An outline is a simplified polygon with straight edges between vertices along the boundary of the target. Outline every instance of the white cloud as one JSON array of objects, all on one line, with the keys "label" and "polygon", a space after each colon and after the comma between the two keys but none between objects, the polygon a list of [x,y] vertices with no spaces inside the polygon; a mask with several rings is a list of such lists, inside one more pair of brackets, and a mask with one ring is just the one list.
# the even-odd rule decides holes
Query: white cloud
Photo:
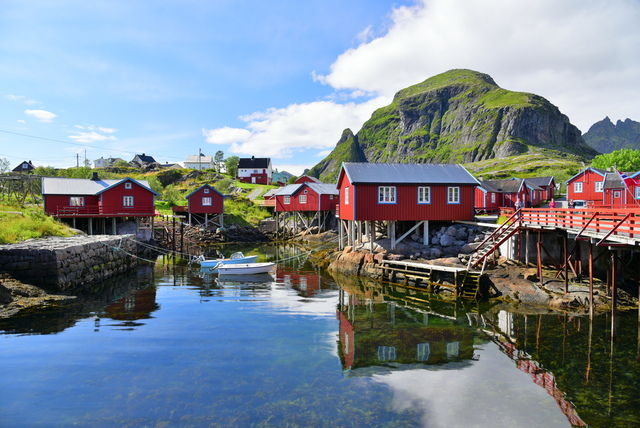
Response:
[{"label": "white cloud", "polygon": [[57,115],[53,113],[43,110],[29,110],[29,109],[24,111],[25,114],[29,116],[33,117],[39,121],[44,122],[52,122],[52,121]]},{"label": "white cloud", "polygon": [[26,96],[9,94],[4,96],[5,99],[12,101],[19,101],[23,102],[29,105],[36,104],[39,102],[32,100],[28,99]]},{"label": "white cloud", "polygon": [[345,52],[332,64],[330,74],[316,78],[336,89],[357,89],[389,96],[401,89],[453,68],[467,68],[490,74],[499,85],[507,89],[536,93],[545,97],[558,106],[581,129],[608,115],[625,118],[637,113],[640,94],[640,57],[631,53],[640,51],[640,3],[632,0],[579,0],[523,2],[508,0],[497,0],[489,3],[470,0],[423,0],[414,7],[402,7],[395,9],[392,15],[392,24],[386,34]]},{"label": "white cloud", "polygon": [[289,157],[296,153],[311,149],[327,150],[335,146],[345,128],[350,127],[357,129],[370,117],[372,110],[391,101],[384,98],[377,98],[360,104],[353,103],[343,104],[327,101],[323,101],[301,104],[293,104],[283,109],[273,109],[244,116],[240,118],[247,123],[246,129],[224,128],[203,131],[208,142],[218,144],[231,144],[230,152],[243,155],[284,158]]},{"label": "white cloud", "polygon": [[74,135],[69,135],[68,138],[80,143],[89,143],[105,141],[115,141],[116,137],[111,135],[107,136],[94,131],[88,132],[80,132]]}]

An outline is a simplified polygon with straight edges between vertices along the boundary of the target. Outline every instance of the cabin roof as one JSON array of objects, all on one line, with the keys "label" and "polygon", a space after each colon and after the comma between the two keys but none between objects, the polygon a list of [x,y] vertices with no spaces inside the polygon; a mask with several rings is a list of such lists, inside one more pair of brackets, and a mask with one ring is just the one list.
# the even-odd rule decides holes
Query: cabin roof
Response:
[{"label": "cabin roof", "polygon": [[187,199],[191,197],[191,196],[199,191],[204,188],[208,188],[212,190],[221,196],[223,196],[221,192],[220,192],[216,189],[208,184],[205,184],[201,186],[187,195],[186,196]]},{"label": "cabin roof", "polygon": [[377,184],[458,184],[478,185],[480,184],[462,165],[456,164],[419,164],[397,163],[351,163],[347,162],[343,164],[343,169],[352,184],[362,184],[366,183]]},{"label": "cabin roof", "polygon": [[147,180],[143,180],[137,181],[133,179],[129,178],[118,180],[99,180],[53,177],[42,177],[42,195],[98,195],[106,190],[126,181],[130,181],[138,184],[157,195],[150,187]]},{"label": "cabin roof", "polygon": [[537,177],[527,178],[525,179],[527,183],[533,184],[539,187],[552,185],[555,181],[553,176],[549,176],[545,177]]},{"label": "cabin roof", "polygon": [[575,179],[575,178],[588,171],[592,171],[600,175],[604,178],[607,173],[607,171],[602,169],[591,167],[589,167],[582,170],[567,180],[566,181],[565,183],[568,183]]},{"label": "cabin roof", "polygon": [[338,195],[339,191],[334,184],[322,183],[306,182],[301,183],[291,184],[283,187],[275,194],[278,196],[292,196],[305,187],[308,187],[318,194],[320,195],[325,194],[334,195]]},{"label": "cabin roof", "polygon": [[253,157],[249,158],[240,158],[238,165],[238,168],[268,168],[271,162],[270,158],[258,158]]}]

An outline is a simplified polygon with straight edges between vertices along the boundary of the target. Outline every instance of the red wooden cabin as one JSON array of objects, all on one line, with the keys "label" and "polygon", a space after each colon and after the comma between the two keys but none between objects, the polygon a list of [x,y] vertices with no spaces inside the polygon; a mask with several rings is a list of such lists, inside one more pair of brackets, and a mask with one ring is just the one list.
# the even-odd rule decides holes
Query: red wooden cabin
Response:
[{"label": "red wooden cabin", "polygon": [[555,198],[555,192],[556,184],[555,180],[553,176],[548,176],[546,177],[539,177],[527,178],[526,181],[528,183],[536,186],[542,189],[542,195],[541,200],[549,201]]},{"label": "red wooden cabin", "polygon": [[[283,187],[275,194],[275,209],[278,219],[277,224],[280,224],[280,213],[297,213],[297,216],[302,220],[306,227],[311,226],[315,220],[323,230],[332,212],[335,210],[339,200],[339,194],[338,190],[334,184],[330,184],[311,181],[303,181],[302,183],[294,184]],[[294,227],[294,231],[297,231],[297,227]]]},{"label": "red wooden cabin", "polygon": [[[595,208],[606,208],[613,209],[636,208],[640,207],[640,184],[635,180],[630,180],[626,185],[620,174],[617,172],[607,172],[605,176],[601,201],[592,203],[591,206]],[[633,178],[639,176],[640,172],[633,174],[626,174]]]},{"label": "red wooden cabin", "polygon": [[137,181],[131,178],[127,178],[119,180],[100,180],[95,172],[92,179],[82,179],[51,177],[42,177],[42,190],[45,213],[60,219],[71,219],[73,227],[80,228],[93,234],[93,219],[102,219],[101,227],[104,234],[107,228],[106,219],[112,219],[112,226],[110,231],[115,234],[116,219],[151,217],[155,215],[154,199],[157,193],[151,189],[147,181]]},{"label": "red wooden cabin", "polygon": [[544,200],[545,193],[544,189],[538,186],[529,179],[521,179],[514,178],[510,179],[480,180],[480,186],[475,189],[475,208],[476,212],[498,212],[501,207],[514,207],[517,199],[523,202],[524,207],[532,207],[537,205]]},{"label": "red wooden cabin", "polygon": [[213,220],[219,227],[223,227],[224,199],[224,195],[210,185],[205,184],[187,195],[186,198],[188,202],[187,212],[189,217],[188,220],[189,224],[196,221],[207,226]]},{"label": "red wooden cabin", "polygon": [[[361,222],[388,222],[392,248],[395,248],[395,226],[398,221],[418,222],[412,230],[425,223],[424,242],[428,244],[428,221],[449,221],[472,220],[474,216],[474,188],[480,184],[462,165],[438,164],[348,163],[344,163],[338,177],[337,186],[340,191],[339,217],[346,225],[350,242],[362,241],[360,228]],[[371,241],[375,227],[365,224]]]},{"label": "red wooden cabin", "polygon": [[576,174],[566,182],[567,186],[567,200],[575,202],[579,206],[588,206],[603,203],[604,182],[607,171],[598,168],[588,167]]}]

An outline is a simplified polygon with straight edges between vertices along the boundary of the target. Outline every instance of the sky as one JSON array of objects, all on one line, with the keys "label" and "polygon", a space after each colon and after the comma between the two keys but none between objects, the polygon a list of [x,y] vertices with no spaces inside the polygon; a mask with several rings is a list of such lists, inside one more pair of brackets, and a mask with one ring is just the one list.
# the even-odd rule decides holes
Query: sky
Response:
[{"label": "sky", "polygon": [[188,155],[224,153],[224,157],[271,157],[273,168],[299,175],[322,160],[335,146],[346,127],[356,133],[376,109],[389,104],[397,91],[451,69],[469,69],[488,74],[504,89],[539,94],[557,106],[584,134],[592,124],[608,116],[613,121],[640,118],[640,0],[539,0],[531,3],[518,0],[280,0],[274,3],[261,0],[55,0],[0,0],[0,158],[8,159],[12,168],[27,159],[37,166],[71,167],[103,157],[116,157],[129,161],[142,152],[165,164],[184,161]]}]

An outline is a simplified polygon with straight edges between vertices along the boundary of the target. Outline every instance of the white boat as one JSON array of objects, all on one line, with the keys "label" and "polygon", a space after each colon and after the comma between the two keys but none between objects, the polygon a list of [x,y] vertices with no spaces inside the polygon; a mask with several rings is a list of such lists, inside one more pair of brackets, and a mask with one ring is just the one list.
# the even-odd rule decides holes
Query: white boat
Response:
[{"label": "white boat", "polygon": [[257,274],[267,273],[272,270],[276,263],[268,262],[264,262],[262,263],[247,263],[225,264],[221,264],[216,267],[219,275],[234,275]]},{"label": "white boat", "polygon": [[237,252],[232,254],[229,258],[207,259],[202,255],[198,256],[194,256],[190,263],[191,264],[199,264],[202,269],[209,269],[215,267],[219,264],[251,263],[256,262],[258,255],[246,256],[241,252]]}]

